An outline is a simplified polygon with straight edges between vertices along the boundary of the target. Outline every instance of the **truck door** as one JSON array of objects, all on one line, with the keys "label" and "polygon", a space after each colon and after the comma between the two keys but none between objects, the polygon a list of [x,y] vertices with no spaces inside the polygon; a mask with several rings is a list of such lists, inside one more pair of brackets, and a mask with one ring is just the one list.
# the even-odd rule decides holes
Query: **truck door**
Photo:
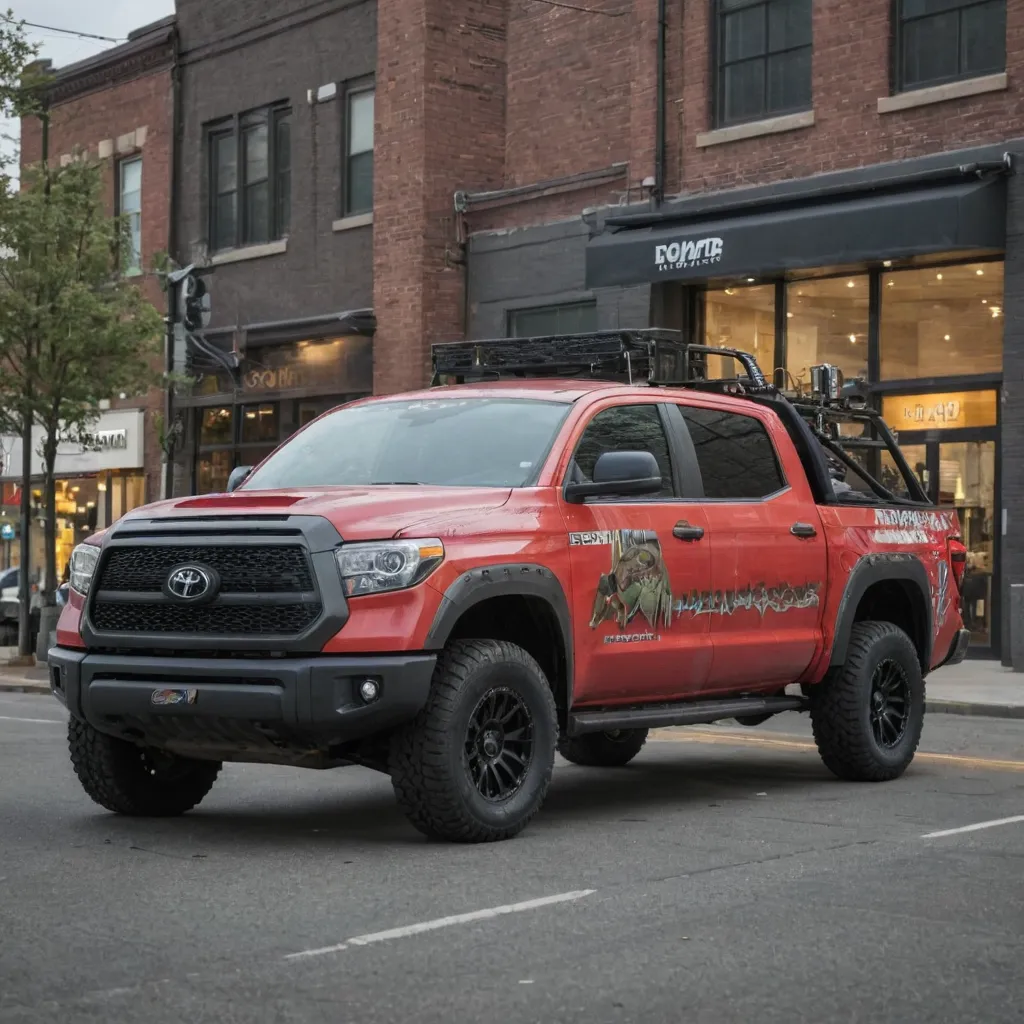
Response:
[{"label": "truck door", "polygon": [[688,403],[677,403],[684,443],[699,467],[711,554],[710,587],[687,596],[682,614],[708,618],[714,654],[706,688],[708,692],[733,691],[739,686],[765,690],[794,681],[808,666],[819,649],[827,567],[826,544],[815,502],[797,453],[784,429],[767,410],[751,404],[748,410],[731,401],[728,408]]},{"label": "truck door", "polygon": [[659,403],[617,400],[600,405],[582,424],[565,471],[565,480],[589,481],[597,458],[606,451],[648,451],[658,460],[664,486],[660,494],[646,498],[595,499],[579,505],[561,500],[561,508],[568,533],[574,621],[574,705],[623,703],[678,698],[705,685],[712,660],[708,617],[678,616],[677,601],[690,588],[707,579],[712,567],[706,520],[700,505],[682,503],[684,483],[666,431],[667,408]]}]

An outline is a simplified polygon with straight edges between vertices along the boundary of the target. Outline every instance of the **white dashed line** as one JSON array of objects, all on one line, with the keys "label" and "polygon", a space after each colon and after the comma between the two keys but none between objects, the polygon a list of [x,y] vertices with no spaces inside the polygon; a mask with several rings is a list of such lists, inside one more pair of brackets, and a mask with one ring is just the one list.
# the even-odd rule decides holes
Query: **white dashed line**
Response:
[{"label": "white dashed line", "polygon": [[563,893],[531,900],[442,918],[355,937],[331,946],[307,950],[287,955],[284,959],[289,961],[326,955],[343,951],[351,947],[368,945],[403,938],[446,927],[490,919],[495,917],[532,910],[550,905],[578,900],[593,894],[596,890],[589,889]]},{"label": "white dashed line", "polygon": [[14,721],[39,724],[51,724],[62,725],[66,723],[59,720],[30,718],[7,716],[0,716],[0,721]]},{"label": "white dashed line", "polygon": [[1024,814],[1011,817],[987,821],[961,827],[934,832],[921,836],[922,839],[931,839],[967,833],[1017,823],[1024,822]]}]

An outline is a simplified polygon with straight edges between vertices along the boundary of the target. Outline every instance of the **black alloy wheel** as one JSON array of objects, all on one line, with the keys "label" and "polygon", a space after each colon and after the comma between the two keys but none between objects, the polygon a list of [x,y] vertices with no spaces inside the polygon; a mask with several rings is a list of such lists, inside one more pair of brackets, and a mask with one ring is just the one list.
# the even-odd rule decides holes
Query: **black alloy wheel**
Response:
[{"label": "black alloy wheel", "polygon": [[910,687],[906,672],[900,663],[892,659],[886,659],[878,664],[873,674],[869,714],[875,740],[882,748],[891,749],[897,746],[905,733],[910,715]]},{"label": "black alloy wheel", "polygon": [[465,746],[466,768],[478,792],[488,801],[502,801],[508,799],[522,786],[532,761],[534,742],[532,717],[526,704],[516,692],[506,687],[495,687],[483,696],[470,716]]}]

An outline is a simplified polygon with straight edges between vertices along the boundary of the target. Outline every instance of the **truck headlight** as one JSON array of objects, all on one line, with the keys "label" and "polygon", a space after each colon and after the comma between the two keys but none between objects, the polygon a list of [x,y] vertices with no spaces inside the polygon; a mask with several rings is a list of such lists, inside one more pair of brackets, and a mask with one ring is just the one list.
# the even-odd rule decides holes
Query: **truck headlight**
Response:
[{"label": "truck headlight", "polygon": [[80,544],[73,551],[70,559],[69,582],[72,589],[84,596],[88,593],[100,554],[100,547],[90,544]]},{"label": "truck headlight", "polygon": [[346,596],[355,596],[399,590],[414,586],[426,578],[444,560],[444,547],[439,539],[401,540],[347,544],[338,549],[336,555]]}]

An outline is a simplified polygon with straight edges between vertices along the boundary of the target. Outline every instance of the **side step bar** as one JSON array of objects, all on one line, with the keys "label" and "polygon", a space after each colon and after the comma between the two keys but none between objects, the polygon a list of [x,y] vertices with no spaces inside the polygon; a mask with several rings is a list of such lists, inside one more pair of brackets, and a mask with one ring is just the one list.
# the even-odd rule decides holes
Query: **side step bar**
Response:
[{"label": "side step bar", "polygon": [[766,697],[753,696],[729,699],[579,711],[570,712],[567,731],[570,736],[621,729],[636,729],[712,723],[719,720],[738,717],[770,716],[781,712],[807,709],[807,698],[798,696]]}]

